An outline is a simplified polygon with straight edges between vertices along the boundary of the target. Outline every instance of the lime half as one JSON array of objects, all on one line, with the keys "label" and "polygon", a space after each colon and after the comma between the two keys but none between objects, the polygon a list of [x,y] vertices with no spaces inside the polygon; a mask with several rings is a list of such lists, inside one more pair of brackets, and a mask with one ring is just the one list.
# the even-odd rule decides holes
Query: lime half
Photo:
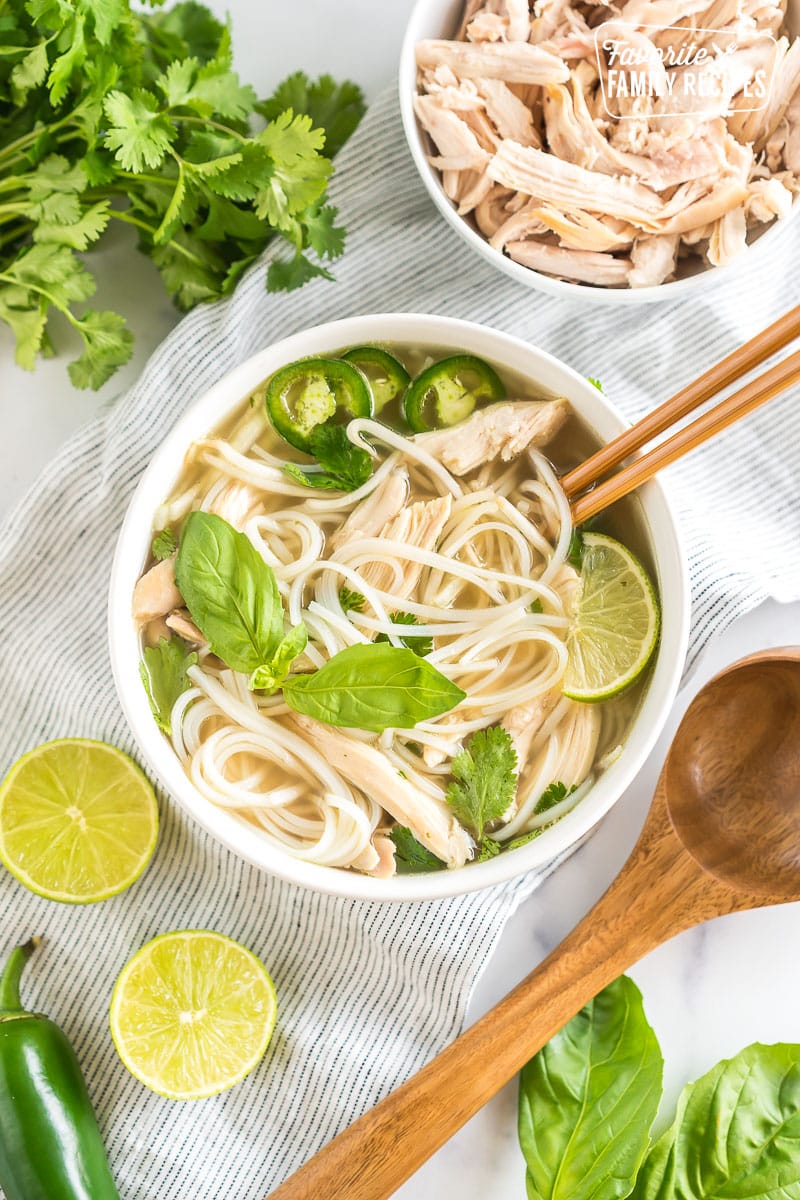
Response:
[{"label": "lime half", "polygon": [[111,1033],[122,1062],[135,1077],[157,1093],[175,1100],[193,1100],[212,1096],[238,1083],[259,1063],[268,1045],[276,1022],[277,1002],[273,982],[261,962],[244,946],[217,932],[189,930],[167,933],[146,944],[122,970],[112,996],[110,1012]]},{"label": "lime half", "polygon": [[653,653],[658,639],[660,622],[658,602],[651,582],[641,564],[625,546],[610,537],[595,533],[586,533],[583,537],[584,553],[581,570],[581,584],[571,626],[567,636],[568,662],[562,690],[568,698],[585,702],[603,701],[617,695],[636,680],[645,668]]},{"label": "lime half", "polygon": [[124,753],[102,742],[84,739],[64,739],[45,743],[28,752],[10,770],[0,786],[0,859],[17,879],[34,892],[51,900],[72,903],[89,903],[105,899],[129,887],[145,869],[155,848],[158,828],[158,809],[152,786],[136,765]]}]

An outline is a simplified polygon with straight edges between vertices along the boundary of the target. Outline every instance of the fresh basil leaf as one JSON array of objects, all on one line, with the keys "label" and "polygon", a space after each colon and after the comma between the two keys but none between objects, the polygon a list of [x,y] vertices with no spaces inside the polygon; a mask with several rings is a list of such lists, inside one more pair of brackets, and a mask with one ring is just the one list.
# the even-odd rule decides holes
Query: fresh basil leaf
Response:
[{"label": "fresh basil leaf", "polygon": [[207,640],[212,651],[233,669],[250,674],[270,661],[283,637],[283,610],[275,576],[246,537],[217,515],[193,511],[184,525],[175,569],[177,585],[185,600],[192,618]]},{"label": "fresh basil leaf", "polygon": [[484,827],[502,816],[514,799],[517,782],[517,756],[509,733],[498,725],[473,733],[467,746],[453,758],[451,769],[454,778],[448,788],[446,798],[461,823],[473,832],[478,842],[483,838]]},{"label": "fresh basil leaf", "polygon": [[157,724],[162,731],[169,734],[171,730],[171,712],[176,701],[182,693],[193,685],[186,672],[199,661],[195,652],[187,653],[185,645],[177,638],[161,638],[155,646],[145,647],[140,665],[140,674]]},{"label": "fresh basil leaf", "polygon": [[656,1141],[642,1168],[633,1195],[634,1200],[716,1200],[723,1197],[733,1200],[789,1200],[800,1197],[800,1044],[759,1045],[755,1044],[719,1064],[682,1091],[674,1124]]},{"label": "fresh basil leaf", "polygon": [[[604,990],[566,1025],[523,1069],[520,1079],[518,1128],[520,1143],[527,1166],[527,1192],[529,1200],[618,1200],[629,1195],[648,1147],[650,1130],[661,1096],[663,1061],[656,1037],[644,1014],[640,992],[631,980],[623,976]],[[682,1200],[696,1196],[691,1188],[680,1193]]]},{"label": "fresh basil leaf", "polygon": [[296,657],[304,651],[308,641],[308,634],[305,624],[301,622],[283,637],[269,663],[262,665],[251,675],[250,684],[251,689],[263,689],[271,693],[283,684]]},{"label": "fresh basil leaf", "polygon": [[445,869],[446,864],[437,858],[416,839],[409,828],[395,825],[391,830],[389,835],[396,848],[395,859],[397,874],[423,873]]},{"label": "fresh basil leaf", "polygon": [[428,662],[407,649],[394,647],[388,644],[368,643],[349,647],[335,655],[314,674],[292,677],[285,682],[283,694],[285,702],[296,711],[331,725],[381,732],[387,728],[411,729],[418,721],[430,719],[451,710],[465,697],[465,693]]},{"label": "fresh basil leaf", "polygon": [[177,550],[177,540],[173,531],[167,528],[159,532],[153,539],[151,547],[151,551],[152,555],[157,561],[161,561],[171,556]]}]

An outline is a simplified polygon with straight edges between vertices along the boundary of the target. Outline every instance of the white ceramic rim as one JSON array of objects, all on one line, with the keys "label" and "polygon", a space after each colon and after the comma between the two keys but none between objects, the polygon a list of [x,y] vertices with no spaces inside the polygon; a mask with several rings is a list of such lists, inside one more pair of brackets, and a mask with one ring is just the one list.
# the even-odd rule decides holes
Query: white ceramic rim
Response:
[{"label": "white ceramic rim", "polygon": [[796,198],[789,216],[774,222],[749,245],[747,251],[732,262],[722,267],[708,267],[689,277],[648,287],[619,289],[596,286],[584,286],[548,276],[518,263],[496,250],[460,215],[444,191],[438,174],[428,161],[426,149],[413,107],[416,84],[415,46],[424,37],[441,37],[451,23],[446,21],[434,32],[431,28],[433,13],[458,12],[463,5],[462,0],[417,0],[408,22],[401,50],[398,81],[401,116],[407,142],[417,170],[431,198],[442,216],[467,244],[485,260],[517,282],[554,296],[592,304],[615,306],[635,305],[681,298],[732,279],[742,267],[752,265],[755,252],[761,253],[800,213],[800,197]]},{"label": "white ceramic rim", "polygon": [[324,354],[361,342],[411,342],[438,347],[469,348],[471,352],[531,376],[547,390],[565,395],[604,441],[627,426],[622,416],[593,385],[559,360],[517,338],[471,322],[432,315],[407,313],[352,317],[295,334],[264,349],[226,375],[190,407],[158,449],[135,490],[121,528],[111,572],[109,599],[109,648],[114,681],[126,717],[147,766],[165,790],[206,830],[235,854],[274,875],[319,892],[363,900],[420,901],[464,894],[498,884],[544,865],[578,843],[609,810],[635,778],[659,736],[676,695],[685,657],[689,625],[689,588],[686,564],[674,515],[661,485],[651,481],[639,493],[655,561],[663,610],[661,640],[644,699],[619,759],[606,771],[579,805],[539,838],[510,854],[457,870],[379,880],[350,871],[304,863],[258,840],[251,827],[206,800],[191,784],[171,746],[155,725],[139,674],[140,643],[131,614],[131,593],[149,552],[154,510],[169,492],[180,471],[188,444],[215,428],[259,382],[285,363],[312,354]]}]

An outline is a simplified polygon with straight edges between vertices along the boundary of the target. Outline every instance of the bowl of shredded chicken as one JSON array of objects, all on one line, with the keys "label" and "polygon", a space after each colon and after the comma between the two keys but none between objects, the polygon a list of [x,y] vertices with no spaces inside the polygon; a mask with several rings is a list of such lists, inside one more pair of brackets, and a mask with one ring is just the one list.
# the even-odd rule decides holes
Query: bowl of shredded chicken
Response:
[{"label": "bowl of shredded chicken", "polygon": [[419,0],[409,25],[403,50],[400,95],[406,134],[418,169],[439,210],[473,247],[519,281],[550,291],[627,301],[666,298],[708,283],[713,269],[741,262],[749,249],[769,243],[796,213],[800,176],[800,5],[772,0],[575,0]]}]

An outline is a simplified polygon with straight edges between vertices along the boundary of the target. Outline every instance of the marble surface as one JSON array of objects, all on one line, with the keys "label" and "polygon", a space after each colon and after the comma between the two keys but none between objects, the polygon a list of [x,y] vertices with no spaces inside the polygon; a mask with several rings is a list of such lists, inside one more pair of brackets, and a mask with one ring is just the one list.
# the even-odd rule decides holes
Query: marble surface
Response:
[{"label": "marble surface", "polygon": [[[631,971],[644,993],[647,1011],[661,1041],[666,1061],[665,1114],[672,1110],[679,1088],[721,1058],[754,1041],[800,1040],[796,998],[800,990],[800,904],[722,919],[680,936],[646,958]],[[487,963],[469,1009],[476,1018],[532,968],[588,910],[622,865],[641,826],[669,740],[688,701],[703,681],[727,663],[755,649],[800,641],[800,604],[781,606],[769,602],[727,631],[709,649],[679,697],[668,726],[639,779],[581,851],[523,905],[511,921],[492,960]],[[125,230],[114,233],[93,261],[100,279],[98,305],[119,304],[128,315],[137,339],[135,359],[98,394],[74,392],[64,375],[65,353],[28,375],[13,366],[10,339],[0,330],[0,390],[5,426],[0,451],[0,511],[5,511],[34,482],[37,472],[67,436],[136,377],[150,352],[177,319],[149,263],[130,253],[130,241]],[[370,97],[393,80],[400,41],[412,0],[379,5],[370,0],[339,0],[334,11],[326,0],[297,0],[289,6],[273,0],[212,0],[212,8],[232,16],[236,60],[241,74],[264,93],[291,69],[349,75],[360,82]],[[524,1170],[516,1141],[516,1095],[512,1084],[397,1193],[404,1200],[437,1200],[457,1193],[461,1200],[524,1200]]]}]

